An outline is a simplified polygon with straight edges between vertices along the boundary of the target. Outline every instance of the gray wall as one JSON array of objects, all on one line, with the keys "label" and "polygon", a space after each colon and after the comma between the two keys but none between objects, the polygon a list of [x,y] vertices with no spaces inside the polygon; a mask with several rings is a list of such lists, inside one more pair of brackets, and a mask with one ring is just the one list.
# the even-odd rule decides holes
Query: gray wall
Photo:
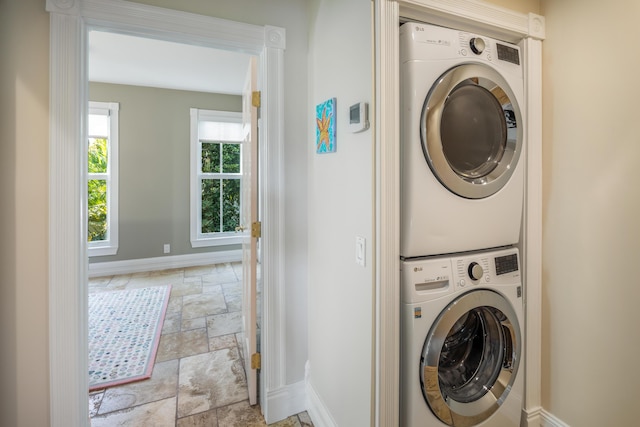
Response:
[{"label": "gray wall", "polygon": [[228,111],[242,111],[241,96],[227,95],[99,83],[90,83],[89,100],[120,103],[119,120],[119,249],[116,255],[90,258],[90,262],[99,262],[148,258],[163,256],[163,244],[171,244],[171,255],[178,255],[240,248],[238,246],[220,246],[208,248],[190,248],[190,162],[190,108],[198,108]]}]

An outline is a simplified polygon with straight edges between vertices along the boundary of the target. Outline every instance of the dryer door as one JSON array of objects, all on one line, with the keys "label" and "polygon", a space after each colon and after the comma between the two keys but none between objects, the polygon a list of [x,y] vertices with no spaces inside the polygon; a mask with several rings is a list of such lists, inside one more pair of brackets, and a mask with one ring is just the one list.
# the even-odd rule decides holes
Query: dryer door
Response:
[{"label": "dryer door", "polygon": [[447,189],[460,196],[472,199],[485,198],[497,192],[507,183],[517,164],[522,149],[523,135],[521,112],[513,92],[502,76],[494,69],[482,64],[462,64],[448,70],[435,83],[427,95],[421,115],[421,138],[424,155],[434,174]]},{"label": "dryer door", "polygon": [[475,290],[459,296],[445,308],[433,324],[423,347],[420,368],[420,380],[424,397],[433,413],[444,423],[455,427],[474,426],[488,418],[497,410],[506,398],[516,377],[522,348],[520,330],[516,314],[511,305],[502,295],[490,290]]}]

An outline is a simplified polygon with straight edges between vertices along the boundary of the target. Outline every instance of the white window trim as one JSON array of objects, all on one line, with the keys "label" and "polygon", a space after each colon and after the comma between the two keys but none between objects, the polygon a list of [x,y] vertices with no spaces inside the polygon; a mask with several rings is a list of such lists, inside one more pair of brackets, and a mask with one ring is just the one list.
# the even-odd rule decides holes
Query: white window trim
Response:
[{"label": "white window trim", "polygon": [[242,123],[242,112],[236,112],[207,110],[192,108],[190,110],[190,240],[193,248],[218,246],[238,244],[242,243],[243,236],[238,233],[229,232],[210,234],[204,234],[200,232],[201,228],[201,220],[202,202],[199,182],[200,160],[200,151],[199,124],[200,120],[209,121]]},{"label": "white window trim", "polygon": [[118,211],[119,190],[118,180],[119,170],[118,166],[119,152],[118,148],[119,122],[119,103],[113,102],[103,102],[89,101],[89,114],[105,114],[109,116],[108,162],[107,163],[108,171],[105,177],[107,180],[107,217],[108,237],[106,240],[95,242],[88,242],[87,251],[89,257],[112,255],[117,253],[119,244]]}]

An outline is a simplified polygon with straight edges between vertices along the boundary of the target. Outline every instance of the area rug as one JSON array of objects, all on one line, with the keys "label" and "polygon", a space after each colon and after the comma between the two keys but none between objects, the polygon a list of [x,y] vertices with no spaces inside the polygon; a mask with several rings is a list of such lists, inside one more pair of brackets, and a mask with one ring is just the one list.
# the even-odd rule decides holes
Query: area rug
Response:
[{"label": "area rug", "polygon": [[170,294],[171,286],[159,286],[155,287],[118,291],[94,293],[89,295],[88,303],[89,313],[89,390],[92,391],[149,378],[152,372]]}]

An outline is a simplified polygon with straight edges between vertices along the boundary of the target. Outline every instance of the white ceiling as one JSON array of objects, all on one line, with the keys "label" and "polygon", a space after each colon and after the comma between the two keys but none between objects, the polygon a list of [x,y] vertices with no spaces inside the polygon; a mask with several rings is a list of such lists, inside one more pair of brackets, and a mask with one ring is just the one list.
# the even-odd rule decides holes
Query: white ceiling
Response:
[{"label": "white ceiling", "polygon": [[250,55],[198,46],[182,44],[101,31],[90,31],[89,36],[89,81],[155,87],[193,91],[229,94],[241,94]]}]

